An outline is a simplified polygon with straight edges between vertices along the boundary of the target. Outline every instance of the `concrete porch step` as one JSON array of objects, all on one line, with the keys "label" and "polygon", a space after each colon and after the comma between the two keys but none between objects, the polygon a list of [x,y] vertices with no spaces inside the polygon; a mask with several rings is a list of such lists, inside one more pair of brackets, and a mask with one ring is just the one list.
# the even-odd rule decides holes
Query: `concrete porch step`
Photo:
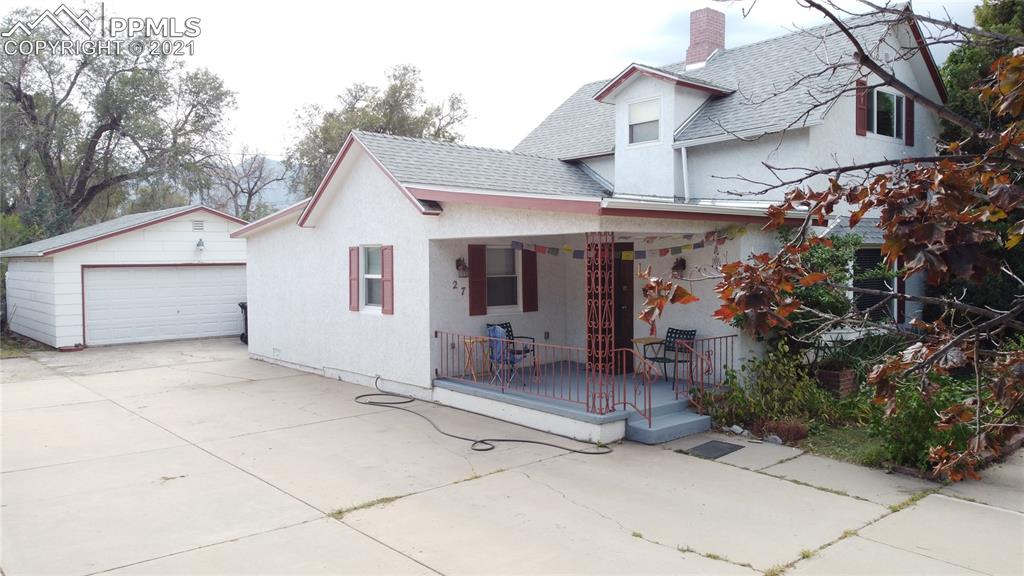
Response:
[{"label": "concrete porch step", "polygon": [[652,427],[648,427],[647,421],[642,418],[630,418],[626,424],[626,439],[646,444],[659,444],[687,436],[704,432],[710,429],[711,421],[710,417],[687,411],[678,411],[673,413],[663,414],[655,414]]}]

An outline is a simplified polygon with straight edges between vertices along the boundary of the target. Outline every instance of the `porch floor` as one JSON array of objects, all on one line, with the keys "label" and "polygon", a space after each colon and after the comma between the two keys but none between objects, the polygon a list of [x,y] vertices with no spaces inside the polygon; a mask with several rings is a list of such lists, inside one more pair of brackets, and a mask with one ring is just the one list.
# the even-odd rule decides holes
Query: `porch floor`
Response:
[{"label": "porch floor", "polygon": [[[684,382],[680,379],[679,386],[683,387],[677,400],[671,378],[656,377],[651,386],[651,426],[644,416],[630,407],[619,406],[604,414],[588,412],[586,405],[586,371],[575,363],[544,364],[536,378],[527,370],[518,373],[509,384],[504,386],[490,374],[478,374],[474,376],[438,378],[433,382],[436,387],[510,404],[593,424],[599,424],[627,419],[627,426],[636,430],[637,440],[647,443],[657,443],[708,429],[709,419],[694,412],[689,405]],[[675,438],[666,438],[666,431]]]}]

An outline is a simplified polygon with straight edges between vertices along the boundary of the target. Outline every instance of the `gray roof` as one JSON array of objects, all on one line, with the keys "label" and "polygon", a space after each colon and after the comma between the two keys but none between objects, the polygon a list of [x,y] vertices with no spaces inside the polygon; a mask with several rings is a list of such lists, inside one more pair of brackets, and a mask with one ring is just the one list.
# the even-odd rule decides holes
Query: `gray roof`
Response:
[{"label": "gray roof", "polygon": [[[747,45],[718,51],[700,68],[686,70],[685,61],[657,67],[663,71],[735,91],[728,95],[711,97],[677,135],[676,141],[686,141],[724,135],[735,132],[778,131],[794,122],[796,126],[810,125],[821,119],[827,109],[823,107],[812,110],[807,118],[799,118],[814,100],[842,89],[852,78],[849,72],[840,71],[834,76],[821,76],[796,83],[805,74],[822,71],[824,59],[834,63],[840,54],[849,54],[853,47],[834,25],[826,24]],[[614,146],[614,105],[598,103],[592,98],[608,81],[586,83],[564,102],[515,147],[514,151],[558,158],[569,158],[612,153]],[[876,47],[892,17],[865,16],[848,20],[858,38],[869,50]]]},{"label": "gray roof", "polygon": [[352,132],[402,185],[430,185],[457,188],[558,196],[577,196],[604,197],[608,195],[605,189],[576,165],[545,157],[493,149],[476,147],[424,139],[418,139],[358,131]]},{"label": "gray roof", "polygon": [[[852,70],[838,70],[835,75],[821,73],[826,67],[825,61],[834,62],[842,55],[849,57],[853,48],[846,36],[831,23],[736,48],[719,51],[702,68],[689,71],[688,75],[714,83],[735,86],[736,92],[725,97],[710,98],[692,119],[677,135],[676,141],[687,141],[741,132],[775,132],[785,128],[806,126],[820,121],[828,109],[827,105],[815,107],[815,103],[826,101],[848,86],[854,75]],[[875,49],[890,25],[886,19],[864,27],[872,16],[850,20],[855,35],[868,50]],[[686,68],[683,62],[666,67],[670,70]]]},{"label": "gray roof", "polygon": [[602,80],[584,85],[558,107],[514,148],[516,152],[539,155],[551,158],[572,158],[613,153],[615,129],[614,127],[615,111],[614,105],[598,102],[592,98],[608,81]]},{"label": "gray roof", "polygon": [[881,246],[884,242],[884,231],[879,227],[880,221],[878,218],[864,218],[859,221],[856,227],[851,229],[849,226],[849,217],[842,216],[837,218],[829,227],[824,235],[831,236],[857,235],[861,238],[862,244],[868,246]]},{"label": "gray roof", "polygon": [[184,212],[201,207],[196,205],[186,205],[177,207],[127,215],[93,225],[85,227],[63,234],[16,247],[0,252],[0,258],[7,257],[35,257],[42,256],[46,253],[63,247],[98,238]]}]

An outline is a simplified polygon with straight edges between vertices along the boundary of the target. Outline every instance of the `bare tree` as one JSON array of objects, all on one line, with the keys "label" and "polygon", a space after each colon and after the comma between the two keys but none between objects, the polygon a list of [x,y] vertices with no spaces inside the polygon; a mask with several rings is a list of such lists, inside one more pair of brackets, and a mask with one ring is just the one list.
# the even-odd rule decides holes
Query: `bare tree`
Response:
[{"label": "bare tree", "polygon": [[214,187],[203,200],[246,220],[253,220],[263,215],[267,208],[263,201],[263,192],[271,185],[285,180],[286,174],[283,169],[276,169],[269,165],[266,157],[243,146],[238,154],[223,153],[216,156],[208,163],[207,172],[214,183]]}]

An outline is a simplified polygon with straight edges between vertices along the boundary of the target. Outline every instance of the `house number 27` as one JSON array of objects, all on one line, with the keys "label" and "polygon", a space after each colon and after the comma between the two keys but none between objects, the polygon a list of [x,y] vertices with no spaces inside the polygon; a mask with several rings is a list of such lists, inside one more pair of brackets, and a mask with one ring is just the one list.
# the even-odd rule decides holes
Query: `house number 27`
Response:
[{"label": "house number 27", "polygon": [[465,295],[465,293],[466,287],[464,286],[459,287],[457,279],[453,282],[452,289],[454,290],[458,290],[460,291],[460,295]]}]

